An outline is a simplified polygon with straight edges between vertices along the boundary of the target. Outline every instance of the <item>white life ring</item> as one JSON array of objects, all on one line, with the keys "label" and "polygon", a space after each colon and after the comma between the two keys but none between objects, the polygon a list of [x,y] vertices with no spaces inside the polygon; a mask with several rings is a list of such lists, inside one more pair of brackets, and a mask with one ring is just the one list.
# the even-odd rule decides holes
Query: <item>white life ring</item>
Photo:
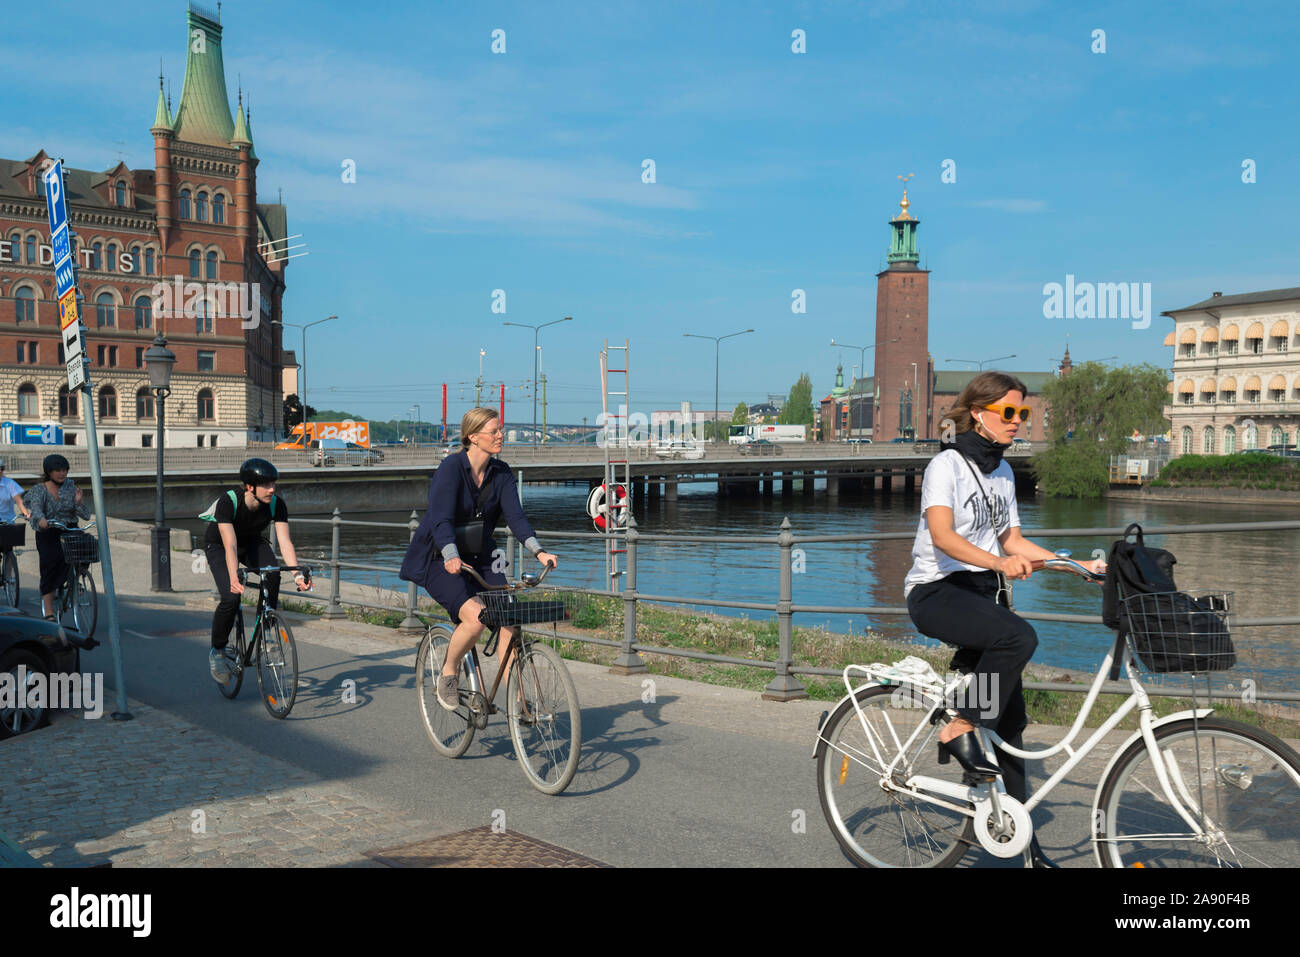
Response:
[{"label": "white life ring", "polygon": [[620,484],[615,486],[614,501],[616,506],[612,508],[607,504],[606,486],[602,484],[592,489],[587,501],[587,513],[598,530],[605,531],[610,522],[610,516],[612,511],[612,525],[617,528],[626,527],[628,518],[627,495],[626,487]]}]

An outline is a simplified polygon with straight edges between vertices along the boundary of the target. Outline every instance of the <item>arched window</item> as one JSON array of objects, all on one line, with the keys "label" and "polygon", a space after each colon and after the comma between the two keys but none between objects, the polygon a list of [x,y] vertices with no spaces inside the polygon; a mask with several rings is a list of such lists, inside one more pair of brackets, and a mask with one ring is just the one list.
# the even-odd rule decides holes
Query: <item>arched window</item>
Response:
[{"label": "arched window", "polygon": [[208,389],[201,389],[198,394],[198,416],[200,420],[210,420],[215,418],[214,409],[214,399],[212,391]]},{"label": "arched window", "polygon": [[99,416],[102,418],[115,418],[117,415],[117,395],[115,389],[110,386],[104,386],[99,391]]},{"label": "arched window", "polygon": [[206,256],[206,271],[205,278],[209,280],[213,280],[217,279],[217,255],[215,251],[209,251]]},{"label": "arched window", "polygon": [[[25,241],[26,251],[26,262],[29,264],[37,264],[37,253],[36,240],[34,236],[28,236]],[[18,250],[16,246],[13,250],[13,255],[16,262],[18,256]]]},{"label": "arched window", "polygon": [[60,387],[59,394],[59,414],[61,418],[76,417],[78,414],[78,393],[74,391],[70,391],[66,384]]},{"label": "arched window", "polygon": [[190,209],[190,203],[191,193],[189,189],[184,189],[180,192],[179,209],[178,216],[182,219],[187,219],[191,218]]},{"label": "arched window", "polygon": [[132,267],[132,272],[138,275],[141,271],[142,266],[141,259],[141,249],[138,245],[131,247]]},{"label": "arched window", "polygon": [[1214,454],[1214,431],[1213,427],[1208,426],[1203,429],[1202,454],[1209,455]]},{"label": "arched window", "polygon": [[1252,450],[1258,448],[1258,430],[1253,424],[1245,429],[1244,438],[1244,443],[1243,448],[1246,450]]},{"label": "arched window", "polygon": [[1271,429],[1270,440],[1270,445],[1278,445],[1285,444],[1286,440],[1286,434],[1280,427],[1275,427]]},{"label": "arched window", "polygon": [[38,393],[34,384],[24,383],[18,388],[18,413],[20,417],[37,417],[39,413]]},{"label": "arched window", "polygon": [[136,411],[137,419],[151,419],[155,418],[155,399],[148,387],[142,387],[137,390],[136,397]]},{"label": "arched window", "polygon": [[154,251],[151,247],[145,250],[145,273],[149,275],[155,275]]},{"label": "arched window", "polygon": [[15,321],[20,322],[34,322],[36,317],[35,304],[35,292],[29,287],[21,287],[15,293]]},{"label": "arched window", "polygon": [[102,244],[96,241],[92,246],[92,258],[91,269],[99,271],[103,269],[102,254]]},{"label": "arched window", "polygon": [[1225,426],[1223,438],[1223,451],[1225,455],[1230,455],[1235,453],[1235,428],[1232,426]]},{"label": "arched window", "polygon": [[10,261],[16,263],[21,262],[22,237],[17,233],[10,235]]},{"label": "arched window", "polygon": [[1188,426],[1184,426],[1181,431],[1181,454],[1187,455],[1192,453],[1192,429]]},{"label": "arched window", "polygon": [[207,221],[207,213],[208,193],[201,191],[196,194],[195,201],[195,218],[199,221]]},{"label": "arched window", "polygon": [[213,224],[224,224],[225,199],[223,195],[218,193],[213,196]]},{"label": "arched window", "polygon": [[200,298],[195,306],[196,333],[209,333],[213,332],[213,312],[211,304],[206,298]]},{"label": "arched window", "polygon": [[124,182],[119,180],[116,184],[115,191],[115,199],[117,207],[122,207],[126,206],[126,186]]},{"label": "arched window", "polygon": [[116,326],[115,313],[115,304],[112,294],[103,291],[96,299],[96,309],[97,327]]},{"label": "arched window", "polygon": [[201,278],[200,273],[201,254],[199,250],[195,249],[190,251],[189,256],[189,278]]},{"label": "arched window", "polygon": [[107,249],[107,271],[117,271],[118,251],[118,247],[116,243],[109,243]]},{"label": "arched window", "polygon": [[146,295],[141,295],[137,297],[134,305],[135,311],[135,328],[139,330],[152,328],[153,324],[152,309],[152,300]]}]

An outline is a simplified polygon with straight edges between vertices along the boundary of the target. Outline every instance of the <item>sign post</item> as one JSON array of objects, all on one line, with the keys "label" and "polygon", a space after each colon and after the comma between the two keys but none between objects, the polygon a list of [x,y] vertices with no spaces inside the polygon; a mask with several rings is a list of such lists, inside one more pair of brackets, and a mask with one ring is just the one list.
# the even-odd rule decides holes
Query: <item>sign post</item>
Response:
[{"label": "sign post", "polygon": [[117,599],[112,569],[110,541],[95,424],[92,386],[87,377],[84,341],[85,327],[80,318],[74,236],[69,227],[62,164],[59,160],[45,172],[44,181],[56,280],[56,289],[69,390],[81,389],[92,485],[98,528],[108,631],[113,657],[114,677],[117,694],[117,708],[110,716],[115,720],[129,720],[133,717],[128,711],[117,609]]}]

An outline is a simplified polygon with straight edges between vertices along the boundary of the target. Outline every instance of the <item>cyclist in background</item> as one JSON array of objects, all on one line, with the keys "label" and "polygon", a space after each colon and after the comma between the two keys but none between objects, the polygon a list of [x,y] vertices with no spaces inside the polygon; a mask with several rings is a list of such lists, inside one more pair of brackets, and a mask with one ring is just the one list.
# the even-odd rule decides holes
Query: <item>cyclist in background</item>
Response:
[{"label": "cyclist in background", "polygon": [[[204,551],[220,597],[213,621],[209,659],[211,676],[220,684],[227,684],[230,675],[224,653],[244,588],[238,578],[238,564],[256,568],[279,564],[265,534],[267,527],[274,521],[278,546],[288,566],[298,565],[289,530],[287,507],[283,499],[274,494],[279,471],[266,459],[250,458],[242,464],[239,475],[242,487],[220,495],[206,517],[210,522],[204,537]],[[275,572],[266,575],[268,599],[272,608],[277,606],[280,576]],[[311,587],[300,571],[294,575],[298,590],[303,591]]]},{"label": "cyclist in background", "polygon": [[78,518],[90,518],[90,507],[83,502],[83,493],[68,476],[70,462],[63,456],[56,453],[45,456],[43,463],[43,480],[26,493],[25,504],[29,522],[35,528],[40,567],[40,590],[45,620],[54,621],[54,600],[57,589],[67,578],[69,569],[60,544],[61,530],[49,527],[51,521],[76,528]]},{"label": "cyclist in background", "polygon": [[13,480],[4,474],[6,467],[6,461],[0,457],[0,521],[11,522],[16,521],[17,512],[21,512],[24,518],[30,520],[30,514],[23,500],[24,490]]}]

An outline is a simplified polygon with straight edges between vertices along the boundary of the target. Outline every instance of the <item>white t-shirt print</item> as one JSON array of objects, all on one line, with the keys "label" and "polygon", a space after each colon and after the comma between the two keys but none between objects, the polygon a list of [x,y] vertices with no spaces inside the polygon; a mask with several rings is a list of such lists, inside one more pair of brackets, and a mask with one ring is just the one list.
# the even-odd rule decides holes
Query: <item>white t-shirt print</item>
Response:
[{"label": "white t-shirt print", "polygon": [[[933,546],[925,514],[931,505],[952,508],[955,533],[978,547],[993,554],[999,554],[998,538],[1009,528],[1020,525],[1015,496],[1014,476],[1009,464],[1004,461],[989,475],[980,474],[983,492],[973,473],[977,468],[968,465],[963,455],[955,449],[945,449],[933,459],[924,472],[920,520],[912,552],[914,564],[905,578],[905,597],[915,585],[937,581],[956,571],[986,571],[979,567],[955,560]],[[992,505],[993,513],[990,517],[985,495]]]}]

